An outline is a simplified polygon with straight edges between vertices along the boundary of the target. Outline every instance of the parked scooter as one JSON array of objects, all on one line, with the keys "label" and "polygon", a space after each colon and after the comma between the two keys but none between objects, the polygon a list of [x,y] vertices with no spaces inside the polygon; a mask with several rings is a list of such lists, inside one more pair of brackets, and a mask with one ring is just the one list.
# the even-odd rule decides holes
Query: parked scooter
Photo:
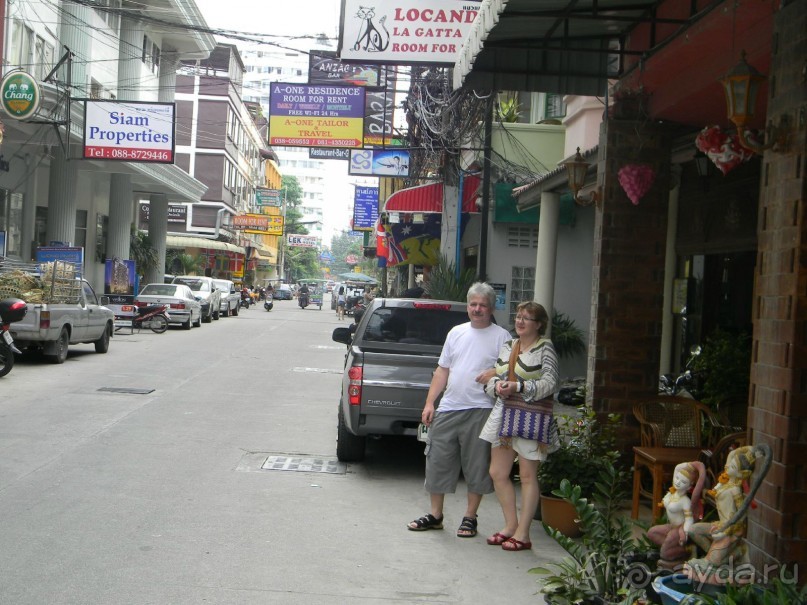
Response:
[{"label": "parked scooter", "polygon": [[682,372],[677,376],[670,374],[665,374],[660,376],[659,387],[659,392],[666,395],[674,395],[692,398],[698,398],[700,386],[699,376],[691,368],[696,358],[701,354],[702,350],[699,345],[695,345],[690,348],[690,356],[685,364]]},{"label": "parked scooter", "polygon": [[170,317],[168,311],[168,306],[163,304],[138,307],[138,315],[132,318],[133,324],[133,328],[149,328],[154,332],[160,334],[165,332],[168,327]]},{"label": "parked scooter", "polygon": [[11,298],[0,301],[0,377],[4,376],[10,372],[14,364],[14,354],[22,354],[14,344],[10,331],[10,324],[22,320],[25,316],[27,312],[27,305],[22,299]]}]

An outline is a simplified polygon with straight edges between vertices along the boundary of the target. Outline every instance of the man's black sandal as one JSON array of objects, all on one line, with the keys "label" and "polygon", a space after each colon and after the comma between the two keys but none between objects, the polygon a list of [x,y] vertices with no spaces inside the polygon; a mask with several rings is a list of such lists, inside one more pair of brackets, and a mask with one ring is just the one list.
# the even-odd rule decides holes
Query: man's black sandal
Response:
[{"label": "man's black sandal", "polygon": [[443,529],[443,519],[442,517],[438,519],[429,513],[413,521],[407,526],[410,531],[424,531],[432,529]]},{"label": "man's black sandal", "polygon": [[477,528],[478,522],[477,517],[463,517],[462,521],[457,531],[457,537],[466,538],[475,537],[477,534]]}]

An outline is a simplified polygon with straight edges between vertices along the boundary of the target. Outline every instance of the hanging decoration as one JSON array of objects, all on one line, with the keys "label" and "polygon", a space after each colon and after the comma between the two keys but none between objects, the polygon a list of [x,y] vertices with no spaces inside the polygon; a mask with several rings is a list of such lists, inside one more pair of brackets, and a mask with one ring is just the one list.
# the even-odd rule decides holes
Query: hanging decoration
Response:
[{"label": "hanging decoration", "polygon": [[696,136],[695,144],[698,149],[708,156],[710,160],[714,163],[724,176],[740,164],[749,160],[754,157],[754,153],[741,145],[737,136],[723,131],[717,126],[707,126]]},{"label": "hanging decoration", "polygon": [[639,202],[650,189],[655,181],[656,175],[656,171],[650,166],[646,164],[629,164],[622,167],[618,172],[618,176],[619,182],[628,197],[634,205],[638,205]]}]

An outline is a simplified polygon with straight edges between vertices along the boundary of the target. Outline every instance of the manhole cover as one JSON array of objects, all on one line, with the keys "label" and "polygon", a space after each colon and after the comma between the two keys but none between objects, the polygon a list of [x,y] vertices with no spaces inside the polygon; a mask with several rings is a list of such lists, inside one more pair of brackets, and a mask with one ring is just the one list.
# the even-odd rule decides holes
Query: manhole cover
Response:
[{"label": "manhole cover", "polygon": [[113,387],[103,387],[98,389],[98,391],[118,393],[133,394],[147,394],[151,393],[156,389],[140,388],[135,388]]},{"label": "manhole cover", "polygon": [[280,456],[268,456],[261,466],[261,470],[271,470],[341,474],[346,473],[346,465],[336,460],[321,458],[315,458]]}]

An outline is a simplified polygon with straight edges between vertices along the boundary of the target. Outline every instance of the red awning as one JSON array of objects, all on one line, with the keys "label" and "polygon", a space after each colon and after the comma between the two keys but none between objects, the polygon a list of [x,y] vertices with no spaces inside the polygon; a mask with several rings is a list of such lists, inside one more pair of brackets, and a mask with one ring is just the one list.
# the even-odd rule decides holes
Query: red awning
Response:
[{"label": "red awning", "polygon": [[[443,191],[443,183],[439,182],[402,189],[392,194],[387,200],[384,206],[384,212],[423,213],[442,213]],[[480,192],[481,178],[477,175],[469,175],[463,178],[462,201],[462,212],[467,213],[479,213],[476,202]]]}]

